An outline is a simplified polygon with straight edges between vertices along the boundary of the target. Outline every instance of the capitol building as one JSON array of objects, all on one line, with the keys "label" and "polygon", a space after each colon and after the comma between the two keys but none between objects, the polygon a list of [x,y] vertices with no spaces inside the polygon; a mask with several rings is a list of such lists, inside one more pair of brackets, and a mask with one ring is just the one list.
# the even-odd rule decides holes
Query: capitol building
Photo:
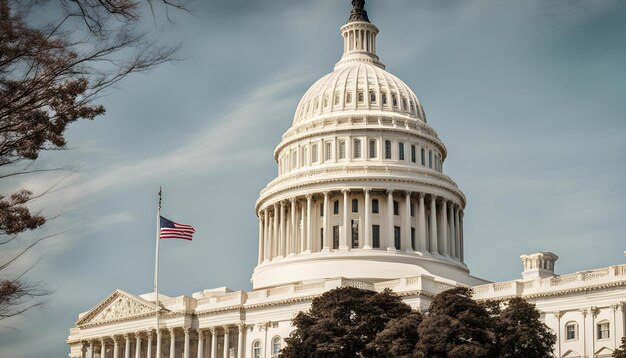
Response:
[{"label": "capitol building", "polygon": [[225,287],[208,289],[186,296],[170,297],[160,294],[160,341],[157,346],[155,293],[137,294],[116,290],[88,311],[80,314],[68,335],[69,358],[268,358],[276,356],[293,328],[291,320],[299,311],[308,310],[313,299],[332,289],[347,286],[378,291],[390,288],[413,308],[426,311],[435,294],[457,286],[472,286],[476,300],[522,297],[535,304],[542,314],[541,318],[557,336],[555,357],[609,357],[625,335],[626,268],[624,264],[564,275],[554,275],[556,255],[550,251],[521,255],[521,276],[513,280],[494,283],[471,275],[464,258],[464,212],[467,199],[455,181],[444,173],[447,148],[428,121],[423,107],[414,93],[403,81],[387,71],[377,52],[377,28],[369,19],[362,0],[354,0],[348,22],[340,28],[344,47],[343,54],[332,71],[314,83],[306,92],[297,106],[291,127],[284,133],[274,152],[279,174],[261,192],[255,206],[258,222],[258,261],[253,273],[251,291],[233,291]]}]

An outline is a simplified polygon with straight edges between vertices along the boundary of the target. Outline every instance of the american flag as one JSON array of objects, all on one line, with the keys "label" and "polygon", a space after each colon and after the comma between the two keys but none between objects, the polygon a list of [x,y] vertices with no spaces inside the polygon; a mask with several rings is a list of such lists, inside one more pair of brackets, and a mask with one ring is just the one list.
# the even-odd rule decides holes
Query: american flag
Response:
[{"label": "american flag", "polygon": [[192,236],[195,230],[191,225],[181,224],[172,221],[160,215],[160,239],[177,239],[192,240]]}]

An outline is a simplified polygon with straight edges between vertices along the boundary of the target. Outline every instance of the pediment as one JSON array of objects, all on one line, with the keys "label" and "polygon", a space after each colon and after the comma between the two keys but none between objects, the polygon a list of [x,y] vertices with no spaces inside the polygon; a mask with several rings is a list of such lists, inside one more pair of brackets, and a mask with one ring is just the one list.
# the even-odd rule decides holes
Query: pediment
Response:
[{"label": "pediment", "polygon": [[577,358],[581,357],[580,353],[577,352],[573,350],[569,350],[563,355],[561,356],[564,358]]},{"label": "pediment", "polygon": [[116,290],[92,309],[80,317],[76,324],[78,326],[105,323],[148,316],[155,313],[156,307],[154,303],[145,300],[137,296],[125,292],[121,290]]},{"label": "pediment", "polygon": [[611,357],[614,351],[606,347],[602,347],[597,351],[595,353],[596,356],[601,357]]}]

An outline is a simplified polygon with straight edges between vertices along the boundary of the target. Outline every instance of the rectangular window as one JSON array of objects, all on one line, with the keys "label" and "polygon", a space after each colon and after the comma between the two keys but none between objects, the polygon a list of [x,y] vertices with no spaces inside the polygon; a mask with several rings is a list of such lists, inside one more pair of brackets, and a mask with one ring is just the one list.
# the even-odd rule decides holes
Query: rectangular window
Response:
[{"label": "rectangular window", "polygon": [[339,215],[339,201],[334,201],[333,208],[333,214],[337,215],[338,213]]},{"label": "rectangular window", "polygon": [[324,247],[324,232],[323,228],[320,228],[320,249]]},{"label": "rectangular window", "polygon": [[606,339],[610,338],[610,331],[609,329],[610,327],[608,322],[604,323],[601,323],[597,325],[597,335],[598,339]]},{"label": "rectangular window", "polygon": [[394,245],[396,249],[396,250],[400,250],[401,246],[400,247],[401,237],[401,228],[398,226],[394,226]]},{"label": "rectangular window", "polygon": [[358,230],[359,220],[354,218],[351,222],[351,231],[352,229],[351,236],[352,243],[351,246],[353,248],[357,248],[359,247],[359,243]]},{"label": "rectangular window", "polygon": [[308,148],[304,147],[302,149],[302,156],[301,161],[302,161],[301,165],[306,165],[307,163],[307,149]]},{"label": "rectangular window", "polygon": [[339,159],[345,159],[346,155],[346,144],[345,140],[343,140],[339,142]]},{"label": "rectangular window", "polygon": [[333,249],[335,249],[335,250],[339,248],[339,226],[333,226]]},{"label": "rectangular window", "polygon": [[372,199],[372,213],[377,214],[379,213],[379,203],[378,199]]},{"label": "rectangular window", "polygon": [[421,148],[421,165],[424,166],[425,166],[425,149],[423,148]]},{"label": "rectangular window", "polygon": [[352,202],[352,212],[354,213],[358,213],[358,199],[353,199]]},{"label": "rectangular window", "polygon": [[398,148],[399,154],[398,152],[399,160],[404,160],[405,156],[404,155],[404,144],[405,143],[402,142],[398,143]]},{"label": "rectangular window", "polygon": [[374,248],[380,248],[380,226],[378,225],[372,225],[372,243]]},{"label": "rectangular window", "polygon": [[369,142],[369,158],[376,158],[376,140],[371,139]]},{"label": "rectangular window", "polygon": [[432,170],[432,166],[433,162],[432,164],[433,159],[432,150],[429,150],[429,169],[430,167]]},{"label": "rectangular window", "polygon": [[387,140],[385,142],[385,159],[391,159],[391,141]]},{"label": "rectangular window", "polygon": [[415,206],[412,202],[410,205],[410,213],[411,217],[415,217]]},{"label": "rectangular window", "polygon": [[574,324],[570,324],[566,326],[566,339],[568,340],[572,340],[576,339],[576,325]]},{"label": "rectangular window", "polygon": [[415,228],[413,227],[411,227],[411,246],[413,250],[416,250],[415,237]]},{"label": "rectangular window", "polygon": [[415,145],[411,145],[411,159],[412,163],[416,163],[416,147]]},{"label": "rectangular window", "polygon": [[292,168],[297,168],[297,154],[296,150],[292,150],[291,156],[292,158]]},{"label": "rectangular window", "polygon": [[361,140],[359,139],[355,139],[354,144],[354,158],[357,159],[361,158]]},{"label": "rectangular window", "polygon": [[319,208],[320,216],[323,217],[324,215],[324,203],[322,203],[324,202],[320,203],[320,210]]},{"label": "rectangular window", "polygon": [[331,144],[332,146],[331,142],[326,142],[325,145],[325,161],[327,161],[331,160],[332,154],[331,148],[332,150]]},{"label": "rectangular window", "polygon": [[318,160],[318,145],[313,143],[311,153],[312,158],[311,161],[312,163],[316,163]]},{"label": "rectangular window", "polygon": [[399,203],[397,201],[393,201],[393,209],[394,215],[399,216]]}]

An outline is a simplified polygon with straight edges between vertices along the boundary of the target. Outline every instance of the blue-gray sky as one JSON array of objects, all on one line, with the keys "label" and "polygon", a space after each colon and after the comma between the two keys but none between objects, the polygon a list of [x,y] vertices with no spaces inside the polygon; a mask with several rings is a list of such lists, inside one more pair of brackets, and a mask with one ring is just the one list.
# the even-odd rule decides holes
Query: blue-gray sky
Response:
[{"label": "blue-gray sky", "polygon": [[[197,227],[194,242],[168,241],[162,244],[160,288],[167,295],[191,294],[205,288],[227,286],[233,289],[251,289],[249,280],[256,261],[258,237],[254,203],[261,188],[277,174],[272,151],[290,124],[299,98],[314,81],[330,71],[342,52],[339,27],[346,22],[350,8],[349,1],[247,1],[207,0],[195,6],[195,17],[178,14],[176,23],[159,34],[165,38],[183,41],[185,61],[164,65],[148,73],[129,77],[102,101],[108,112],[97,120],[76,123],[68,132],[70,151],[43,154],[39,164],[51,167],[69,166],[73,171],[35,176],[2,183],[4,192],[21,185],[37,192],[60,183],[38,203],[49,215],[63,214],[49,224],[42,234],[64,231],[60,236],[39,246],[20,262],[20,268],[40,259],[28,276],[54,290],[46,308],[28,313],[25,317],[4,323],[19,330],[0,330],[0,357],[64,357],[68,351],[64,341],[78,314],[89,309],[116,288],[139,294],[152,291],[156,195],[159,185],[164,186],[164,215]],[[457,0],[369,0],[366,6],[371,19],[379,28],[378,53],[387,70],[404,80],[420,98],[430,123],[450,150],[443,170],[457,182],[468,198],[465,220],[466,260],[473,274],[493,281],[519,278],[521,270],[519,254],[550,250],[560,256],[556,269],[559,274],[625,263],[626,229],[626,2],[618,0],[489,1]]]}]

